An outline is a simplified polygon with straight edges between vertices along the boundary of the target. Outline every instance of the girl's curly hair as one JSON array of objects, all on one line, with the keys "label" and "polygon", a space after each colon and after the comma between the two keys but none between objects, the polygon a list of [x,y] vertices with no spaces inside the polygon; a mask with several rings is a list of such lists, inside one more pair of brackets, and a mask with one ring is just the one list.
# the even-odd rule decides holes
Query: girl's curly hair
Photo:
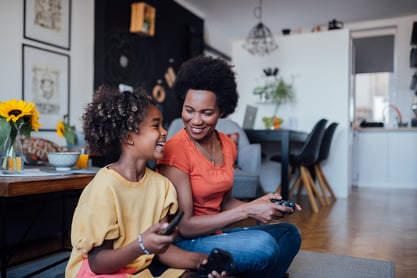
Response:
[{"label": "girl's curly hair", "polygon": [[144,91],[140,89],[135,90],[135,92],[121,92],[115,88],[104,86],[100,86],[98,90],[94,93],[92,102],[86,105],[84,113],[82,117],[83,123],[83,130],[89,151],[97,155],[110,156],[120,155],[121,149],[121,140],[127,136],[128,132],[138,132],[138,126],[144,118],[147,109],[154,104],[151,97]]},{"label": "girl's curly hair", "polygon": [[226,117],[234,112],[236,107],[239,96],[237,92],[237,87],[234,73],[231,66],[224,60],[219,58],[215,58],[208,56],[197,56],[185,62],[181,65],[176,77],[174,88],[178,101],[183,104],[187,93],[189,89],[213,91],[216,95],[216,100],[221,112],[224,113],[222,117]]}]

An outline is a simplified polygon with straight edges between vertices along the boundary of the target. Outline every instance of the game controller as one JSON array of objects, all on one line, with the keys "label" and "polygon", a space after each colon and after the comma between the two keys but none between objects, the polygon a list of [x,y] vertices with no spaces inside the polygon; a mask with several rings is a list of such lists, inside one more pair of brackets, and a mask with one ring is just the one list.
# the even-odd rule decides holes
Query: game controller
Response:
[{"label": "game controller", "polygon": [[198,274],[201,275],[206,275],[210,274],[213,270],[217,271],[219,274],[225,271],[229,274],[233,273],[235,269],[235,264],[232,255],[228,252],[224,250],[218,248],[214,248],[209,255],[207,259],[208,260],[207,264],[201,265],[200,266],[198,270]]},{"label": "game controller", "polygon": [[291,201],[287,200],[281,200],[275,199],[271,199],[271,202],[278,205],[289,207],[294,211],[295,211],[295,203]]}]

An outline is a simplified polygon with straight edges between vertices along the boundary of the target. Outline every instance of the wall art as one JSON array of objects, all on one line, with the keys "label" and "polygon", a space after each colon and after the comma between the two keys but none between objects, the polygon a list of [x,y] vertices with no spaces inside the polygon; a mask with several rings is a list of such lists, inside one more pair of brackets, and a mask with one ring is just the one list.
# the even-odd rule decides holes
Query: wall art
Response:
[{"label": "wall art", "polygon": [[71,14],[71,0],[24,0],[24,38],[47,44],[53,46],[69,50],[70,48],[70,36]]},{"label": "wall art", "polygon": [[70,88],[69,84],[70,76],[70,59],[69,55],[45,49],[23,44],[22,49],[23,65],[22,67],[23,71],[22,75],[23,79],[22,85],[23,93],[23,99],[35,103],[40,114],[40,120],[43,125],[40,129],[44,130],[54,130],[58,121],[62,119],[63,115],[69,114],[69,106]]}]

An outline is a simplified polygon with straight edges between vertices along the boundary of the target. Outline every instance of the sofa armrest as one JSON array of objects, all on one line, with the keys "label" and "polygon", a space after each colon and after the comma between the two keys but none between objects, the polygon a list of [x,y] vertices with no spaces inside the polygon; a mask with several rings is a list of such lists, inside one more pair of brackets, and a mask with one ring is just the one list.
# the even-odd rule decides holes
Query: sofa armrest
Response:
[{"label": "sofa armrest", "polygon": [[239,147],[238,154],[237,164],[240,168],[246,172],[254,175],[259,176],[260,172],[261,162],[261,145],[257,143],[255,144],[251,144]]}]

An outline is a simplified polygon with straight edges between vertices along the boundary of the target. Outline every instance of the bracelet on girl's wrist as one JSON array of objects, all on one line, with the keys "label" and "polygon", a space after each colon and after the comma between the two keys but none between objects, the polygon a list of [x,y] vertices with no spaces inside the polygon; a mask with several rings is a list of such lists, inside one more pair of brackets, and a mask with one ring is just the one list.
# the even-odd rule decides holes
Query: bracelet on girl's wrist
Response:
[{"label": "bracelet on girl's wrist", "polygon": [[144,254],[149,255],[152,253],[147,249],[146,248],[143,243],[142,236],[142,235],[143,234],[139,233],[138,240],[139,245],[141,249],[144,253]]}]

